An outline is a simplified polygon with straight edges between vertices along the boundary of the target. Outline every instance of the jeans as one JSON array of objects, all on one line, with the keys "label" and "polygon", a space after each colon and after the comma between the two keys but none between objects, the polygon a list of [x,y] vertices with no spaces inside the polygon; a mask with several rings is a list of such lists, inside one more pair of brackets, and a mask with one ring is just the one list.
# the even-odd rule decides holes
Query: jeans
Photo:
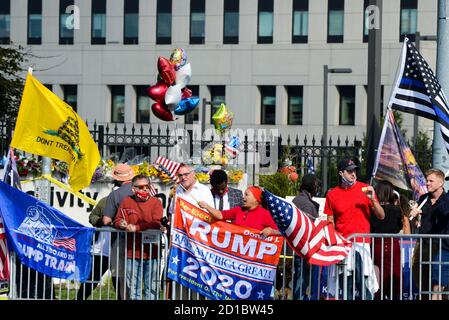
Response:
[{"label": "jeans", "polygon": [[[126,259],[126,282],[129,289],[128,297],[132,300],[156,300],[157,298],[156,294],[157,286],[159,281],[157,271],[157,259],[144,260],[142,259]],[[144,294],[142,299],[142,281],[143,283],[143,294]]]},{"label": "jeans", "polygon": [[311,265],[306,262],[301,258],[295,254],[294,267],[293,296],[293,300],[318,300],[320,296],[320,288],[319,279],[320,267],[315,265]]}]

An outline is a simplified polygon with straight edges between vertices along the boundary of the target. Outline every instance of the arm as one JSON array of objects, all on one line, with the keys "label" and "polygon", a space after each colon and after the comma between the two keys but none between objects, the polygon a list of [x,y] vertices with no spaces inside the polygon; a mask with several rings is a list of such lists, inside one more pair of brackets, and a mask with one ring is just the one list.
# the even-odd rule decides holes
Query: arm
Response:
[{"label": "arm", "polygon": [[411,230],[409,218],[407,216],[403,215],[402,218],[402,226],[403,224],[402,233],[405,234],[411,234]]},{"label": "arm", "polygon": [[376,197],[374,188],[372,186],[368,185],[368,186],[363,188],[361,192],[364,192],[371,202],[373,208],[373,212],[375,215],[379,220],[383,220],[385,218],[385,214],[384,210],[378,201]]},{"label": "arm", "polygon": [[199,207],[206,210],[214,219],[219,220],[223,220],[223,217],[222,212],[214,208],[208,204],[204,201],[199,201],[198,203]]},{"label": "arm", "polygon": [[327,221],[330,222],[335,228],[334,216],[332,215],[328,215],[327,217]]}]

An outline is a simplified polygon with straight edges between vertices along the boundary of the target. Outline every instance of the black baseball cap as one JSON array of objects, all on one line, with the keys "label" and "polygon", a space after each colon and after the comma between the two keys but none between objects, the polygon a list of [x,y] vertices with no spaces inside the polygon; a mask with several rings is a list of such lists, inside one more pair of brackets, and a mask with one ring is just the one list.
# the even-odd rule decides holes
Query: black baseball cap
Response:
[{"label": "black baseball cap", "polygon": [[343,159],[339,161],[337,167],[338,171],[345,171],[343,170],[351,171],[357,168],[359,168],[360,167],[356,165],[352,159]]}]

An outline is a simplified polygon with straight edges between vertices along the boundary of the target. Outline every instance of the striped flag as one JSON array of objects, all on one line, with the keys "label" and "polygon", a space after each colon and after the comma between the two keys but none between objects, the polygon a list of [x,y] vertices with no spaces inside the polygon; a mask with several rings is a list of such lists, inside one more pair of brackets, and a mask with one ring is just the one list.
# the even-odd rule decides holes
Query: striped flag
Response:
[{"label": "striped flag", "polygon": [[151,182],[149,186],[150,188],[149,192],[151,197],[154,197],[157,193],[158,195],[158,189],[154,187],[154,186]]},{"label": "striped flag", "polygon": [[9,261],[8,250],[6,242],[6,234],[4,228],[3,220],[0,214],[0,281],[10,280],[9,279],[10,275],[9,268]]},{"label": "striped flag", "polygon": [[300,256],[311,264],[326,266],[334,264],[339,262],[347,256],[351,249],[352,243],[336,232],[333,225],[327,221],[317,219],[313,222],[306,214],[297,208],[294,204],[290,203],[283,199],[276,196],[265,190],[264,194],[270,212],[279,229],[286,239],[291,248]]},{"label": "striped flag", "polygon": [[179,182],[179,178],[177,177],[177,173],[181,164],[181,163],[176,162],[163,157],[159,156],[154,163],[155,167],[159,170],[167,174],[171,179],[177,183]]},{"label": "striped flag", "polygon": [[52,244],[56,247],[61,247],[66,249],[70,251],[76,251],[76,240],[73,238],[64,238],[60,239],[55,239]]},{"label": "striped flag", "polygon": [[428,64],[414,46],[409,39],[405,38],[401,58],[400,71],[389,103],[391,108],[414,114],[439,122],[442,135],[447,150],[449,153],[449,110],[446,97],[437,79]]}]

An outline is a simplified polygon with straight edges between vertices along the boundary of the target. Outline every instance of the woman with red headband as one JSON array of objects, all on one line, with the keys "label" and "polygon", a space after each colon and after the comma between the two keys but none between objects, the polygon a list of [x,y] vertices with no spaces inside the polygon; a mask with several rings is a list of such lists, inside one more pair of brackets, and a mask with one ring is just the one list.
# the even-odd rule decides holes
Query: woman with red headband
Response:
[{"label": "woman with red headband", "polygon": [[250,227],[261,231],[260,233],[267,237],[271,235],[279,235],[281,234],[278,229],[268,210],[264,209],[261,205],[262,199],[262,189],[255,186],[251,186],[246,189],[243,198],[243,205],[229,209],[229,210],[220,211],[212,207],[203,201],[199,201],[198,205],[209,212],[216,220],[231,220],[234,224],[245,227]]}]

